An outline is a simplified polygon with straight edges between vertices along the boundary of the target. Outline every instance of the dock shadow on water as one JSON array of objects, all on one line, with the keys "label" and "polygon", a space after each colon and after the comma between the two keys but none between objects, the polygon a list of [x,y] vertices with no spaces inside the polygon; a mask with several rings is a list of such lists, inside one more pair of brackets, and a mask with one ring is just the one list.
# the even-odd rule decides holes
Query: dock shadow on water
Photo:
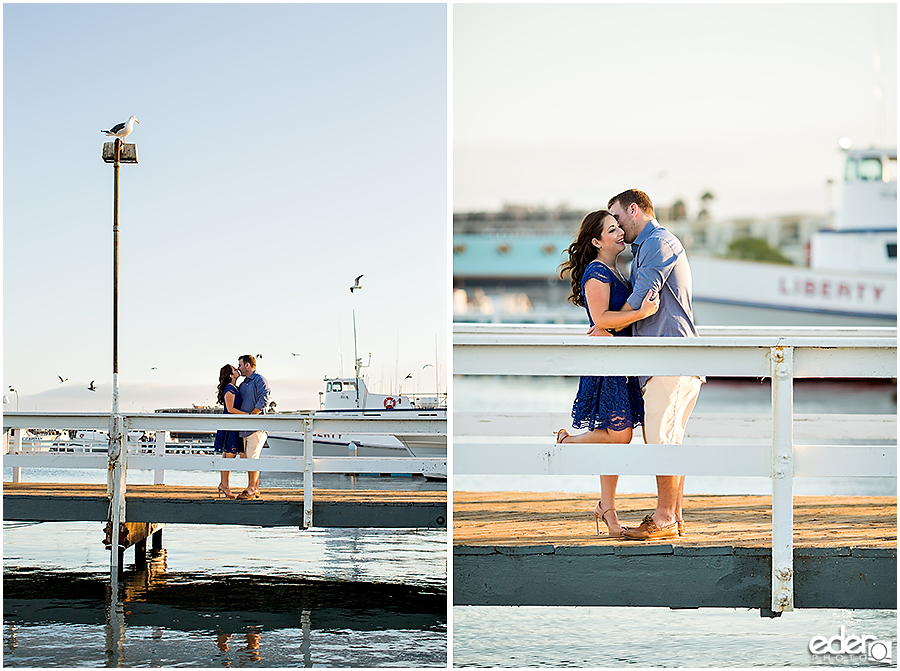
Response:
[{"label": "dock shadow on water", "polygon": [[317,580],[246,574],[212,578],[204,573],[167,573],[165,549],[149,553],[147,563],[126,568],[115,591],[104,574],[61,572],[22,567],[4,573],[4,667],[159,666],[309,667],[314,666],[446,666],[446,592],[434,587],[382,583]]},{"label": "dock shadow on water", "polygon": [[135,666],[260,667],[373,667],[377,666],[446,667],[447,651],[447,594],[441,586],[311,579],[291,576],[236,573],[225,576],[203,572],[167,572],[165,549],[148,553],[146,561],[127,565],[115,590],[110,586],[108,576],[101,572],[58,571],[44,567],[8,566],[4,574],[4,616],[3,665],[11,667],[131,667]]}]

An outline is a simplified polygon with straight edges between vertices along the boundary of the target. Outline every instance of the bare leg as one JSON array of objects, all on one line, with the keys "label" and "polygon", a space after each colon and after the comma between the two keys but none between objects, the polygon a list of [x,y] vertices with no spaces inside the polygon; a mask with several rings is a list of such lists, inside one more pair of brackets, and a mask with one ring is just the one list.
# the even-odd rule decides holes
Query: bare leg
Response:
[{"label": "bare leg", "polygon": [[633,435],[633,429],[625,429],[621,431],[615,431],[608,429],[596,429],[580,434],[569,434],[564,436],[562,442],[568,443],[572,442],[581,443],[630,443]]},{"label": "bare leg", "polygon": [[658,527],[662,528],[673,523],[676,519],[676,509],[679,499],[680,487],[683,476],[656,476],[658,492],[658,497],[657,506],[653,516],[654,521]]},{"label": "bare leg", "polygon": [[248,471],[248,481],[247,490],[249,494],[257,493],[259,490],[260,471]]},{"label": "bare leg", "polygon": [[685,477],[683,476],[679,476],[679,485],[678,494],[676,502],[675,515],[675,519],[680,522],[683,521],[682,512],[683,493]]},{"label": "bare leg", "polygon": [[600,475],[600,504],[601,510],[609,511],[603,516],[609,528],[610,535],[616,536],[622,533],[622,527],[618,519],[615,507],[616,488],[619,477],[618,475]]},{"label": "bare leg", "polygon": [[[220,485],[224,488],[230,490],[229,482],[230,480],[230,471],[220,471]],[[222,456],[227,459],[236,457],[236,454],[224,452]]]},{"label": "bare leg", "polygon": [[[603,518],[609,529],[610,535],[617,536],[621,534],[622,528],[619,522],[615,508],[615,500],[618,475],[600,475],[601,494],[599,503],[601,511],[609,511],[604,514]],[[588,443],[626,444],[631,442],[633,435],[633,428],[620,431],[616,431],[608,429],[595,429],[579,434],[563,436],[561,442]]]}]

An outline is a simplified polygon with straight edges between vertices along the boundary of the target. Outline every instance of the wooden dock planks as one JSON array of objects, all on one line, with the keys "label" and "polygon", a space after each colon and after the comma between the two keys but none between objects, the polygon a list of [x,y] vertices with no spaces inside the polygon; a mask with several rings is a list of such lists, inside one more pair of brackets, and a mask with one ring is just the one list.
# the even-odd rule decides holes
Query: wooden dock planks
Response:
[{"label": "wooden dock planks", "polygon": [[[602,535],[598,538],[592,511],[598,500],[585,493],[535,492],[479,492],[457,491],[453,493],[453,545],[529,546],[545,544],[567,546],[632,544],[636,542],[607,538],[604,524],[600,525]],[[794,496],[794,547],[847,547],[897,548],[897,510],[895,497]],[[683,507],[687,534],[680,539],[664,541],[686,547],[719,546],[768,547],[771,536],[771,496],[751,496],[697,495],[685,497]],[[617,496],[617,510],[621,524],[635,526],[655,507],[655,494],[627,494]]]}]

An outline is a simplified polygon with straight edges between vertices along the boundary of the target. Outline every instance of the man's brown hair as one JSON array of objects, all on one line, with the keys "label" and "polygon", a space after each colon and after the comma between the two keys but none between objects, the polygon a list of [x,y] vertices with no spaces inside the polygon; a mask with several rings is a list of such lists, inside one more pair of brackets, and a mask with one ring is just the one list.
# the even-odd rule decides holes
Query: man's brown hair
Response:
[{"label": "man's brown hair", "polygon": [[607,206],[611,208],[616,201],[623,209],[627,209],[631,204],[635,204],[647,215],[651,217],[655,217],[653,205],[648,195],[642,191],[635,189],[629,189],[610,199]]},{"label": "man's brown hair", "polygon": [[254,356],[249,354],[239,356],[239,361],[245,362],[250,364],[252,368],[256,369],[256,360]]}]

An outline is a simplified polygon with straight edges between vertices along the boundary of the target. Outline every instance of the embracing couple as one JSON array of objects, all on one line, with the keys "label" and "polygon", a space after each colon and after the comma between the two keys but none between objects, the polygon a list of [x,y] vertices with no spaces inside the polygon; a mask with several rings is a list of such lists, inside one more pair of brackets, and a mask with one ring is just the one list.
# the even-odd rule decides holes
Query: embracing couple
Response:
[{"label": "embracing couple", "polygon": [[[256,358],[250,354],[238,357],[239,364],[237,368],[229,364],[224,365],[220,370],[217,394],[217,402],[224,405],[224,414],[264,414],[270,401],[271,392],[268,382],[264,377],[256,372]],[[267,431],[225,431],[219,430],[216,434],[214,449],[216,453],[222,453],[225,458],[235,458],[239,453],[241,458],[258,459],[267,438]],[[221,479],[217,489],[224,497],[232,499],[260,499],[259,471],[248,471],[248,487],[236,496],[231,491],[229,485],[230,471],[221,471]],[[235,383],[240,376],[244,378],[239,387]]]},{"label": "embracing couple", "polygon": [[[571,302],[586,309],[591,326],[589,336],[647,336],[696,337],[691,300],[691,273],[683,247],[677,238],[656,221],[652,203],[646,193],[632,188],[610,199],[607,209],[586,214],[575,241],[568,248],[568,260],[561,265],[561,277],[569,273],[572,287]],[[642,424],[645,444],[680,444],[703,381],[700,377],[653,377],[582,376],[573,408],[573,427],[589,431],[574,435],[562,428],[557,434],[557,442],[607,443],[631,443],[634,427]],[[600,519],[607,527],[610,537],[637,540],[651,540],[685,535],[682,508],[684,476],[656,475],[658,496],[656,509],[637,527],[622,527],[614,505],[618,475],[601,475],[601,497],[594,511],[598,535]],[[634,256],[628,280],[616,269],[616,258],[629,242]]]}]

